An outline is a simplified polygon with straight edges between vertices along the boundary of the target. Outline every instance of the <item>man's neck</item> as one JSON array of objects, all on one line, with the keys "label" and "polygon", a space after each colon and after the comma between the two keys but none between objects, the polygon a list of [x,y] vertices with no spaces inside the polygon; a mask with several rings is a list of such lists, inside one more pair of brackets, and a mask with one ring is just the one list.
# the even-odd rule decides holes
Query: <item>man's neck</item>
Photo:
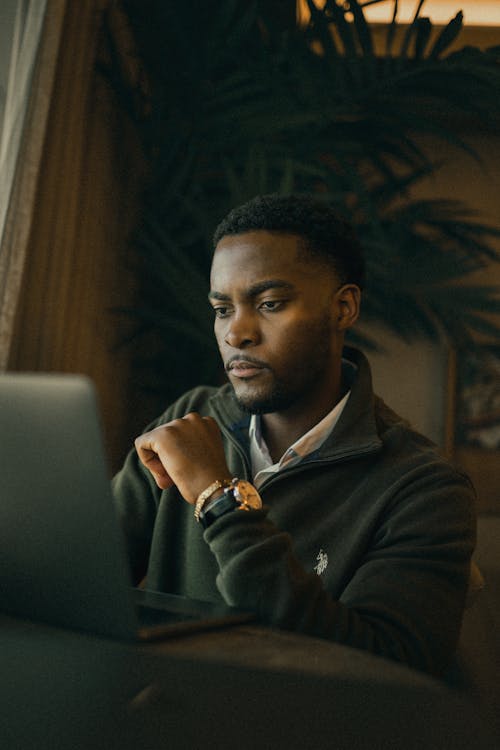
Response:
[{"label": "man's neck", "polygon": [[261,420],[261,428],[263,437],[273,462],[277,462],[288,448],[292,444],[313,427],[331,411],[344,395],[344,391],[339,384],[337,388],[332,388],[328,398],[318,401],[316,393],[310,404],[301,404],[300,409],[291,407],[286,411],[262,415]]}]

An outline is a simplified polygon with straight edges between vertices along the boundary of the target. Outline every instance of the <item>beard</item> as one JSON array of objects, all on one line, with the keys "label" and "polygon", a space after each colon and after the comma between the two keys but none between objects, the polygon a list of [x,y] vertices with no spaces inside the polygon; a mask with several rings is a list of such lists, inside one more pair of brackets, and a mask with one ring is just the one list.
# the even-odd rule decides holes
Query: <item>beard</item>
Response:
[{"label": "beard", "polygon": [[282,378],[272,369],[268,370],[270,382],[258,388],[252,386],[251,382],[246,385],[240,384],[233,388],[238,405],[246,413],[259,415],[286,411],[313,392],[319,381],[323,380],[331,365],[331,324],[328,316],[323,316],[314,327],[308,325],[295,340],[290,349],[283,369],[292,375]]},{"label": "beard", "polygon": [[236,400],[242,411],[251,414],[259,415],[284,411],[294,404],[295,398],[289,393],[283,384],[275,380],[272,388],[268,394],[257,395],[253,396],[249,394],[240,395],[235,391]]}]

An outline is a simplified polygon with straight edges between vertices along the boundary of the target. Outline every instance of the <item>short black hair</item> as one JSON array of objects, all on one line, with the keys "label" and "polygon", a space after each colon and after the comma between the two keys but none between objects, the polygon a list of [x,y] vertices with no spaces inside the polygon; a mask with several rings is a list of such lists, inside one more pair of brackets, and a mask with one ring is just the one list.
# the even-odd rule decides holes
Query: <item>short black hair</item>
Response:
[{"label": "short black hair", "polygon": [[303,242],[304,249],[319,260],[328,263],[334,270],[342,284],[353,283],[362,288],[364,281],[364,262],[362,250],[353,227],[339,213],[330,203],[310,195],[293,194],[291,195],[269,194],[255,197],[244,204],[232,210],[220,223],[214,233],[213,242],[214,249],[223,237],[259,230],[297,235]]}]

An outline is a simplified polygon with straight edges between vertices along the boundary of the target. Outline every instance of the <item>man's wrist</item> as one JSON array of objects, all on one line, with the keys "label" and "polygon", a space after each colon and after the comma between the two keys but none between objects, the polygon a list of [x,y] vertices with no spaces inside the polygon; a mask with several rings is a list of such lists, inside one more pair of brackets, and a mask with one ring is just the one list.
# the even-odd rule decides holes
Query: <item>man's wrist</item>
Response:
[{"label": "man's wrist", "polygon": [[238,507],[234,497],[230,494],[224,492],[214,498],[204,506],[200,513],[199,520],[204,529],[208,528],[212,523],[223,515],[232,511]]},{"label": "man's wrist", "polygon": [[195,505],[194,514],[196,521],[199,521],[200,513],[205,506],[216,497],[219,497],[221,493],[218,491],[230,485],[232,481],[229,477],[224,479],[218,479],[213,482],[198,495]]},{"label": "man's wrist", "polygon": [[214,491],[210,500],[202,503],[196,519],[201,522],[204,528],[208,528],[213,522],[223,515],[234,510],[242,510],[247,511],[260,509],[262,506],[262,501],[255,487],[247,481],[234,478],[234,479],[224,483],[223,493],[218,494]]}]

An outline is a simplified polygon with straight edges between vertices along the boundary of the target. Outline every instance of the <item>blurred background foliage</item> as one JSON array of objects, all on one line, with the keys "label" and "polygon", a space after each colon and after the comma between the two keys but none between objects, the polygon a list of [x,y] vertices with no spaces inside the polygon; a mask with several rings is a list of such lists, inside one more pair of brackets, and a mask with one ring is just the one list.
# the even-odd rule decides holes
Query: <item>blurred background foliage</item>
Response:
[{"label": "blurred background foliage", "polygon": [[466,46],[455,51],[463,22],[461,11],[438,31],[423,13],[423,0],[418,3],[412,24],[399,27],[396,0],[376,0],[392,7],[392,21],[377,31],[366,21],[362,7],[375,2],[327,2],[322,10],[309,0],[310,20],[299,28],[295,21],[295,2],[252,2],[248,0],[178,0],[117,0],[107,16],[107,61],[101,68],[137,130],[148,171],[140,221],[131,239],[141,284],[141,298],[135,308],[120,311],[136,320],[135,337],[139,342],[141,378],[147,387],[171,399],[194,384],[220,382],[220,366],[212,335],[212,314],[206,299],[214,228],[230,209],[257,194],[269,192],[310,192],[334,204],[356,226],[366,252],[368,280],[363,305],[363,334],[354,333],[353,340],[367,347],[377,345],[369,333],[372,322],[411,342],[423,337],[447,340],[457,346],[470,346],[478,334],[499,340],[500,328],[494,318],[500,311],[500,298],[496,288],[463,283],[469,274],[500,257],[496,249],[500,230],[487,225],[457,200],[423,200],[410,197],[413,188],[441,167],[422,147],[423,138],[439,139],[476,157],[462,133],[464,121],[485,130],[497,128],[500,105],[500,47],[481,50]]}]

